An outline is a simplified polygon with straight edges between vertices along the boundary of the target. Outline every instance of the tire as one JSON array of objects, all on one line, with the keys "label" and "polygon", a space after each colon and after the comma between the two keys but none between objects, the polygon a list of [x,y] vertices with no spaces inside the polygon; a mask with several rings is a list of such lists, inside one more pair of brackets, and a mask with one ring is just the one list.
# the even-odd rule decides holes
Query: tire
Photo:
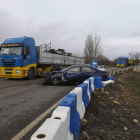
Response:
[{"label": "tire", "polygon": [[76,82],[76,86],[80,85],[78,84],[80,83]]},{"label": "tire", "polygon": [[33,80],[35,77],[35,72],[33,68],[31,68],[28,70],[28,74],[27,79],[29,80]]},{"label": "tire", "polygon": [[52,69],[51,67],[50,72],[54,71],[53,67]]},{"label": "tire", "polygon": [[59,84],[60,82],[59,78],[55,77],[51,79],[50,84],[54,86],[60,85]]}]

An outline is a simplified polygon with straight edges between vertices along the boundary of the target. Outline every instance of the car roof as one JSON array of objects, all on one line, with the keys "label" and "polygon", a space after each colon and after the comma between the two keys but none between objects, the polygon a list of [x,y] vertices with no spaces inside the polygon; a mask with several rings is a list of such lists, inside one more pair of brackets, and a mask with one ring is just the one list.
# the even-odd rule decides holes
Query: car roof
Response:
[{"label": "car roof", "polygon": [[80,67],[89,67],[93,68],[98,71],[99,71],[96,67],[89,65],[73,65],[69,67],[77,67],[75,66]]},{"label": "car roof", "polygon": [[[67,67],[67,69],[62,70],[65,71],[69,69],[69,68],[76,67],[90,67],[97,71],[102,72],[103,72],[103,71],[102,71],[98,69],[93,66],[89,65],[74,65]],[[106,72],[107,72],[105,69],[104,72]]]},{"label": "car roof", "polygon": [[91,67],[96,68],[94,66],[88,65],[71,65],[74,66],[78,66],[87,67]]}]

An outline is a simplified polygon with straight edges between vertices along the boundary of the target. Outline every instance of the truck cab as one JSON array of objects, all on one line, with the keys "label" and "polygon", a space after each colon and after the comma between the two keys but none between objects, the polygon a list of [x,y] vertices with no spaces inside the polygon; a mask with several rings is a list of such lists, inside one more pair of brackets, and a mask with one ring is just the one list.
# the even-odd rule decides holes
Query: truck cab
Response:
[{"label": "truck cab", "polygon": [[123,67],[128,66],[128,58],[124,57],[118,57],[117,60],[116,66],[119,67]]},{"label": "truck cab", "polygon": [[0,55],[0,77],[9,78],[19,78],[28,77],[28,79],[33,79],[35,76],[37,64],[37,57],[35,43],[34,39],[30,37],[22,37],[20,38],[13,38],[7,39],[1,44]]}]

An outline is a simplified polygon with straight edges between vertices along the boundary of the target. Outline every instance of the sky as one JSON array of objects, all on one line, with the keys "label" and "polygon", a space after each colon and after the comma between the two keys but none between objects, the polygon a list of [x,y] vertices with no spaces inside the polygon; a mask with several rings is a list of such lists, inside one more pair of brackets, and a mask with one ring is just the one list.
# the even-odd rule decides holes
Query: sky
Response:
[{"label": "sky", "polygon": [[85,41],[88,34],[92,34],[97,33],[101,38],[101,43],[103,50],[103,54],[111,60],[113,60],[120,56],[127,56],[129,52],[140,52],[140,20],[139,16],[140,10],[140,0],[77,0],[4,0],[0,0],[0,43],[3,43],[4,40],[8,38],[22,37],[25,36],[33,37],[35,39],[36,45],[40,45],[46,43],[48,44],[51,40],[52,48],[56,49],[60,48],[65,50],[66,52],[70,52],[76,55],[83,56]]}]

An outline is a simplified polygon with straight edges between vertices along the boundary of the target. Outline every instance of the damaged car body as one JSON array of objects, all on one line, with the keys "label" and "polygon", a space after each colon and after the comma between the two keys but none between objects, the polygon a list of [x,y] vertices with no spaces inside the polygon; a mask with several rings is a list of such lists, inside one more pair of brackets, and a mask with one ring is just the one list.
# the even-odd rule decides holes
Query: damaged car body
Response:
[{"label": "damaged car body", "polygon": [[100,76],[102,77],[102,81],[104,81],[108,80],[107,71],[101,71],[97,69],[92,66],[84,65],[75,65],[71,66],[63,70],[59,71],[53,71],[46,74],[45,79],[45,84],[48,84],[56,86],[60,84],[80,84],[86,80],[87,79],[91,77],[96,77]]}]

